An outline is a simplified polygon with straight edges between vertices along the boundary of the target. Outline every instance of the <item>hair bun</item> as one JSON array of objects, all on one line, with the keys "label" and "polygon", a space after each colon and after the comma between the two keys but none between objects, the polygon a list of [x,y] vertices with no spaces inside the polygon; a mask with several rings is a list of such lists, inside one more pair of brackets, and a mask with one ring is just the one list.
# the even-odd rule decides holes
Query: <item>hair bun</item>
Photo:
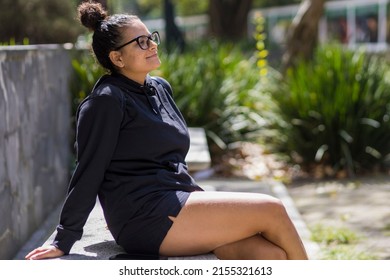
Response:
[{"label": "hair bun", "polygon": [[100,27],[102,21],[108,17],[107,12],[100,3],[93,2],[89,1],[90,2],[85,2],[79,5],[78,9],[79,19],[82,24],[83,25],[88,28],[94,31]]}]

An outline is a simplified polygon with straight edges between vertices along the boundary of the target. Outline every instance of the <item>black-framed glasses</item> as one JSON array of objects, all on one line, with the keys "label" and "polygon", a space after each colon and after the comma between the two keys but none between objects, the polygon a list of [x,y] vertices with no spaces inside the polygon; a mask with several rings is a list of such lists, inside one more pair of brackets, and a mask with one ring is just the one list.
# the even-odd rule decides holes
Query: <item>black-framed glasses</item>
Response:
[{"label": "black-framed glasses", "polygon": [[150,41],[152,41],[158,45],[160,44],[160,36],[158,32],[156,31],[154,31],[154,32],[147,36],[148,35],[142,35],[135,38],[125,43],[114,49],[116,51],[124,47],[125,46],[134,42],[137,42],[138,46],[143,50],[146,50],[150,48]]}]

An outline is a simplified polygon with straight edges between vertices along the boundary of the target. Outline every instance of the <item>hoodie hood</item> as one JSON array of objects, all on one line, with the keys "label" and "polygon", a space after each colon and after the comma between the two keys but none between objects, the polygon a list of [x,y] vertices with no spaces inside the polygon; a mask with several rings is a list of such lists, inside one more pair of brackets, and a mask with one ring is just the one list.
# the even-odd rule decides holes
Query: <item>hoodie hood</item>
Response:
[{"label": "hoodie hood", "polygon": [[[144,84],[142,85],[132,80],[121,74],[115,73],[110,75],[107,74],[102,76],[96,83],[93,89],[93,91],[103,84],[110,84],[118,87],[124,92],[128,94],[139,94],[145,96],[150,107],[154,114],[158,115],[159,107],[156,102],[156,97],[165,109],[166,109],[164,105],[161,101],[160,97],[157,90],[158,84],[149,74],[146,76]],[[170,117],[169,110],[166,110]]]},{"label": "hoodie hood", "polygon": [[130,92],[140,94],[154,95],[155,93],[155,88],[153,84],[153,80],[149,74],[146,77],[144,84],[142,85],[132,80],[121,74],[116,73],[111,75],[107,74],[102,76],[96,83],[93,89],[94,90],[103,84],[111,84],[116,86],[126,91],[126,92]]}]

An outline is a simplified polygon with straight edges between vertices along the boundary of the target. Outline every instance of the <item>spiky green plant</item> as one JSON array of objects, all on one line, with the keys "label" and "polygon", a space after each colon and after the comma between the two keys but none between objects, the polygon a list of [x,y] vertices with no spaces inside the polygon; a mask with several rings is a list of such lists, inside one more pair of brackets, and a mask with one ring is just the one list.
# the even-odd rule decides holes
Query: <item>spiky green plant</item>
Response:
[{"label": "spiky green plant", "polygon": [[294,69],[290,69],[284,77],[277,75],[274,81],[276,85],[271,91],[274,101],[278,106],[284,122],[277,129],[285,136],[284,141],[278,148],[291,155],[295,154],[294,160],[307,167],[313,164],[320,164],[332,166],[334,170],[346,170],[351,176],[359,172],[366,171],[385,166],[390,152],[390,84],[389,67],[387,63],[377,57],[368,55],[362,51],[345,50],[340,46],[323,46],[318,49],[312,61],[302,61]]}]

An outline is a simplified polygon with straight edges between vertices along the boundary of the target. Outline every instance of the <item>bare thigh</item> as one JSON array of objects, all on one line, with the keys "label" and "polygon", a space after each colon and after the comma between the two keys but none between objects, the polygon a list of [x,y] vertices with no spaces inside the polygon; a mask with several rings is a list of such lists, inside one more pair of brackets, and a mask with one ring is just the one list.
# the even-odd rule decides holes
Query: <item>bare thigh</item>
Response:
[{"label": "bare thigh", "polygon": [[172,219],[174,223],[168,232],[160,247],[160,254],[166,256],[189,255],[200,254],[210,252],[222,246],[252,237],[274,226],[273,220],[280,218],[280,201],[270,196],[262,194],[229,192],[194,192],[190,196],[185,205],[177,217]]}]

